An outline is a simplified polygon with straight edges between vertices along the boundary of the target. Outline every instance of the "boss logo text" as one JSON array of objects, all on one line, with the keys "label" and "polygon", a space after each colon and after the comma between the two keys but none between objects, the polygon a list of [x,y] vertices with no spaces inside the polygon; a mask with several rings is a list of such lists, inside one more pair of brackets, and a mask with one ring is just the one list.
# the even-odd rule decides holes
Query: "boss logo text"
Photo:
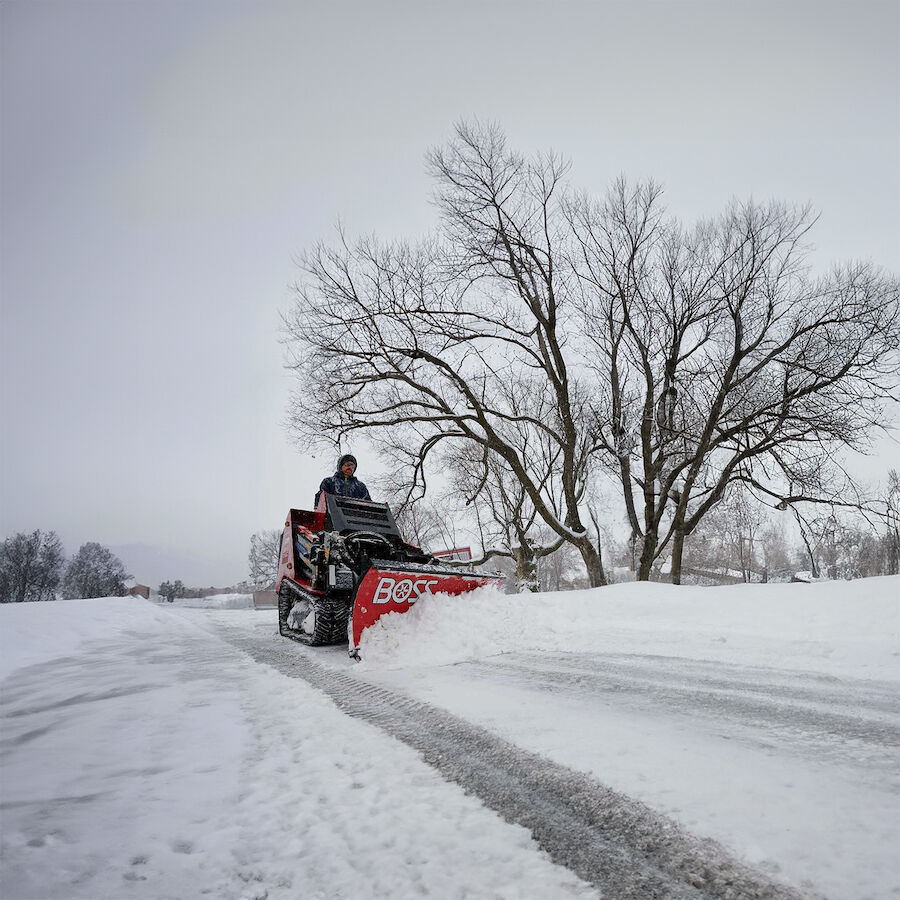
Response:
[{"label": "boss logo text", "polygon": [[379,582],[372,601],[373,604],[385,604],[392,601],[399,604],[407,603],[412,604],[416,602],[422,594],[431,592],[431,588],[439,584],[438,580],[420,579],[416,580],[410,579],[395,580],[388,577],[382,577]]}]

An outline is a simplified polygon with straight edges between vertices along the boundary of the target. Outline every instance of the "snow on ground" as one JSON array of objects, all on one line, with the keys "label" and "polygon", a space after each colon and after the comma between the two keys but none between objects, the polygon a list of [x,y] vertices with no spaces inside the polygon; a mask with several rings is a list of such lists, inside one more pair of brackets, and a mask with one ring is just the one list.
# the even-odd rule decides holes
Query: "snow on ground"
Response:
[{"label": "snow on ground", "polygon": [[253,595],[245,593],[226,593],[224,594],[215,594],[199,598],[175,598],[170,605],[176,608],[222,609],[243,609],[254,608]]},{"label": "snow on ground", "polygon": [[[0,894],[5,900],[69,898],[226,898],[445,897],[590,897],[596,893],[539,851],[524,828],[508,825],[424,764],[412,750],[365,724],[348,718],[313,688],[258,664],[183,616],[210,613],[155,605],[134,598],[108,599],[0,606],[0,645],[6,678],[2,683],[2,868]],[[248,610],[223,614],[258,620],[273,613]]]},{"label": "snow on ground", "polygon": [[[809,692],[810,700],[784,700],[788,712],[834,714],[818,694],[890,697],[895,711],[900,690],[900,577],[826,583],[705,588],[633,583],[599,590],[509,597],[487,589],[474,596],[425,598],[408,615],[385,617],[362,637],[360,675],[405,691],[497,732],[513,743],[581,771],[687,825],[693,833],[714,838],[749,863],[798,886],[811,887],[834,898],[900,897],[900,873],[895,854],[900,842],[900,755],[896,744],[884,754],[850,738],[831,742],[804,734],[804,723],[743,722],[702,708],[701,702],[716,694],[749,707],[748,720],[757,715],[758,686],[776,699],[781,691]],[[897,729],[897,714],[838,707],[837,713]],[[722,690],[706,688],[713,681],[729,682]],[[609,668],[608,678],[590,681]],[[568,677],[568,690],[556,685]]]},{"label": "snow on ground", "polygon": [[643,583],[622,584],[603,589],[528,595],[504,595],[489,587],[467,596],[427,599],[407,614],[386,616],[364,633],[361,645],[364,669],[444,665],[495,654],[522,650],[659,654],[761,666],[791,667],[835,676],[900,679],[900,576],[843,582],[696,587]]},{"label": "snow on ground", "polygon": [[[446,784],[407,747],[346,716],[313,689],[249,659],[218,636],[222,628],[275,637],[275,611],[158,605],[130,598],[0,606],[3,867],[2,898],[329,897],[367,896],[546,897],[592,896],[589,888],[545,858],[522,828],[507,825],[453,785]],[[484,726],[525,748],[581,770],[679,820],[697,835],[714,837],[746,861],[783,879],[842,900],[900,895],[895,849],[900,838],[896,746],[889,760],[852,740],[810,745],[803,729],[771,724],[768,730],[689,705],[708,679],[727,682],[722,701],[748,702],[746,679],[777,699],[779,690],[810,693],[805,709],[830,714],[817,693],[896,700],[900,679],[900,578],[835,583],[698,588],[635,584],[571,593],[507,596],[488,591],[462,598],[425,598],[406,616],[386,617],[363,638],[361,665],[334,648],[312,651],[323,664],[406,691]]]}]

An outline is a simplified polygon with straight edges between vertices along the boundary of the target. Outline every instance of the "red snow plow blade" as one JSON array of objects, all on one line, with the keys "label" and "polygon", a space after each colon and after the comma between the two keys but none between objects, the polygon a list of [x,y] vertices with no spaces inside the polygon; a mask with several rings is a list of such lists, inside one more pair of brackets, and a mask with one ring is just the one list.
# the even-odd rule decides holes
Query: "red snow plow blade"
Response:
[{"label": "red snow plow blade", "polygon": [[423,565],[394,566],[380,563],[369,569],[361,580],[356,591],[348,635],[351,655],[355,656],[364,630],[375,623],[380,617],[392,612],[407,613],[421,596],[441,593],[455,595],[466,593],[482,586],[499,583],[499,578],[466,571],[455,571],[444,565],[429,566]]},{"label": "red snow plow blade", "polygon": [[282,535],[278,575],[275,587],[278,596],[279,628],[281,635],[313,646],[348,642],[350,655],[357,659],[361,634],[387,612],[407,612],[423,594],[462,594],[484,585],[500,583],[501,577],[456,568],[404,541],[388,505],[322,493],[317,511],[289,510]]}]

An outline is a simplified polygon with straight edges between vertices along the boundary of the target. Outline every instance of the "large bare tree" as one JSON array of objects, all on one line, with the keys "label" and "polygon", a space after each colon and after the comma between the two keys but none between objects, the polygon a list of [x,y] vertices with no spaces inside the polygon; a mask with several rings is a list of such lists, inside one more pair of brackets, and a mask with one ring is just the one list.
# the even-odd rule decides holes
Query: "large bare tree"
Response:
[{"label": "large bare tree", "polygon": [[[579,550],[593,586],[605,583],[597,519],[590,509],[591,487],[604,472],[617,480],[634,541],[640,545],[639,579],[646,579],[663,555],[671,553],[673,581],[679,581],[685,540],[737,482],[774,506],[842,500],[838,450],[863,447],[872,429],[886,420],[882,404],[896,391],[898,376],[898,282],[870,265],[845,266],[819,278],[810,275],[805,244],[814,219],[808,208],[737,202],[717,218],[688,229],[666,214],[657,185],[616,182],[602,201],[572,195],[564,186],[566,166],[554,155],[529,160],[510,151],[498,128],[461,125],[449,145],[428,155],[442,221],[436,236],[415,245],[364,240],[317,246],[302,258],[295,306],[286,321],[292,363],[299,377],[291,422],[298,435],[336,439],[362,431],[389,449],[413,497],[455,452],[495,461],[521,494],[520,512]],[[484,479],[479,493],[486,497],[502,483]]]},{"label": "large bare tree", "polygon": [[574,282],[559,254],[566,227],[559,195],[565,166],[553,156],[529,161],[509,151],[498,129],[460,126],[450,146],[429,155],[443,224],[440,237],[417,245],[381,244],[373,239],[317,247],[300,261],[306,277],[297,284],[297,302],[285,324],[301,386],[291,422],[299,434],[347,435],[360,431],[380,433],[398,453],[406,452],[411,485],[421,484],[429,459],[450,442],[473,443],[503,460],[543,523],[579,549],[593,586],[607,583],[596,537],[584,526],[582,505],[589,476],[590,414],[588,391],[570,368],[570,346],[579,342],[569,301]]},{"label": "large bare tree", "polygon": [[671,548],[673,581],[679,582],[684,540],[737,481],[777,506],[806,501],[835,502],[835,454],[841,447],[863,448],[873,428],[884,420],[883,407],[898,382],[898,281],[865,264],[848,266],[816,279],[809,274],[804,242],[812,221],[810,211],[777,204],[735,204],[718,219],[689,230],[665,216],[658,188],[651,183],[630,187],[620,179],[602,204],[582,197],[570,205],[570,216],[579,249],[575,263],[582,281],[586,329],[595,347],[597,441],[619,479],[631,528],[642,544],[638,579],[648,578],[655,559]]}]

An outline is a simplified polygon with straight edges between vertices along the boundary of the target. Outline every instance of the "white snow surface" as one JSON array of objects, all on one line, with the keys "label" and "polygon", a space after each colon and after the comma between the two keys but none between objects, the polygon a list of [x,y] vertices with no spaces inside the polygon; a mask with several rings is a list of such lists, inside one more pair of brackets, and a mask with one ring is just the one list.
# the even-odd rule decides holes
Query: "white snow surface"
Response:
[{"label": "white snow surface", "polygon": [[[129,598],[4,605],[0,610],[0,650],[2,654],[2,857],[0,896],[5,900],[53,900],[67,898],[248,898],[465,897],[596,897],[596,892],[539,850],[525,828],[508,824],[431,769],[412,750],[369,725],[347,717],[315,689],[253,661],[186,617],[212,614]],[[218,612],[274,631],[271,609]]]},{"label": "white snow surface", "polygon": [[221,593],[199,598],[174,598],[171,605],[175,607],[186,608],[213,609],[244,609],[253,607],[253,595],[246,593]]},{"label": "white snow surface", "polygon": [[362,637],[360,671],[369,680],[399,688],[483,726],[518,745],[583,772],[685,824],[691,832],[717,840],[744,861],[800,889],[843,900],[900,897],[900,748],[894,743],[891,762],[874,766],[870,749],[851,741],[807,755],[801,738],[789,753],[777,747],[776,736],[712,716],[699,720],[661,706],[642,707],[624,699],[552,692],[511,675],[503,660],[530,661],[545,656],[551,672],[560,654],[580,654],[597,662],[647,660],[677,683],[683,664],[710,665],[712,673],[740,670],[775,687],[801,678],[839,690],[851,686],[900,697],[900,576],[843,582],[699,587],[631,583],[598,590],[511,596],[487,589],[462,597],[424,598],[409,614],[384,617]]},{"label": "white snow surface", "polygon": [[[4,900],[72,898],[329,898],[336,897],[557,898],[598,896],[595,890],[549,860],[524,828],[509,824],[427,766],[414,751],[368,724],[349,718],[315,689],[255,661],[222,638],[223,629],[277,638],[274,610],[157,605],[134,597],[0,606],[0,799],[3,858],[0,893]],[[784,751],[726,719],[693,720],[684,713],[648,710],[613,697],[538,688],[510,664],[554,666],[562,653],[588,667],[621,661],[757,667],[761,680],[803,676],[843,687],[900,689],[900,577],[849,582],[700,588],[637,584],[570,593],[507,596],[488,589],[463,597],[424,597],[408,615],[385,617],[362,638],[363,663],[353,664],[343,651],[289,646],[358,677],[400,689],[489,729],[524,748],[586,773],[670,816],[696,835],[715,838],[739,858],[789,884],[840,900],[900,896],[896,848],[900,843],[900,789],[894,752],[893,777],[852,744],[825,756]]]},{"label": "white snow surface", "polygon": [[656,654],[761,666],[787,667],[836,676],[845,675],[875,679],[900,678],[900,576],[843,582],[696,587],[634,582],[602,589],[536,594],[505,595],[490,587],[466,595],[427,598],[408,613],[384,616],[361,637],[363,667],[389,668],[445,665],[517,650]]}]

